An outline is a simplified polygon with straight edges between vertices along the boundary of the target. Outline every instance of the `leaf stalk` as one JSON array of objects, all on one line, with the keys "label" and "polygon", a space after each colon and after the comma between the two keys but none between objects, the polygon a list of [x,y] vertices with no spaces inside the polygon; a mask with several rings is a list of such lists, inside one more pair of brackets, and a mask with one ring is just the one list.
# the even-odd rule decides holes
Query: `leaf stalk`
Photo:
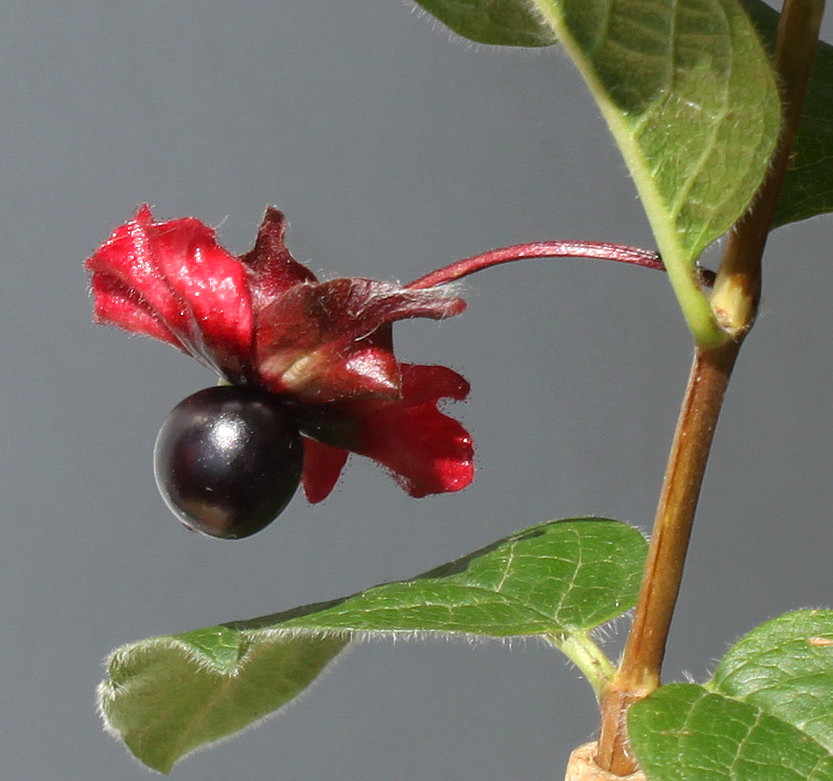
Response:
[{"label": "leaf stalk", "polygon": [[602,650],[586,633],[577,632],[546,636],[547,640],[560,651],[582,672],[599,699],[613,677],[615,670],[609,659]]}]

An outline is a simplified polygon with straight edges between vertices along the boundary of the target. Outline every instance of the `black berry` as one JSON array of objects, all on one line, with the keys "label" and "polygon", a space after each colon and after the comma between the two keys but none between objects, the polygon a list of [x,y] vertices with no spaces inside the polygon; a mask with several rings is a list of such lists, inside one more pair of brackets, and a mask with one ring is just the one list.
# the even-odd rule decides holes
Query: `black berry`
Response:
[{"label": "black berry", "polygon": [[285,508],[298,487],[303,463],[303,448],[298,430],[277,398],[259,390],[235,386],[219,386],[206,389],[191,395],[174,408],[160,429],[154,451],[154,468],[157,485],[168,506],[187,527],[213,537],[232,539],[248,537],[266,527]]}]

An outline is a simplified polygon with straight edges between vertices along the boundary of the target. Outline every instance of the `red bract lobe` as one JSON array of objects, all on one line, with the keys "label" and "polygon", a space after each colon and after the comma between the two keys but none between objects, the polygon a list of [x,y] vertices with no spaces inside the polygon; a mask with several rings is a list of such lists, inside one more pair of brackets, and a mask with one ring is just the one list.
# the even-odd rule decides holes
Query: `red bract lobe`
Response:
[{"label": "red bract lobe", "polygon": [[472,440],[462,425],[436,408],[441,398],[464,400],[470,389],[465,379],[446,367],[402,364],[393,355],[392,323],[409,318],[443,319],[463,312],[465,302],[441,287],[411,288],[362,278],[346,278],[320,282],[310,270],[292,258],[285,244],[286,219],[278,209],[268,208],[252,251],[238,257],[218,245],[213,229],[193,217],[157,223],[148,206],[141,206],[133,219],[118,228],[85,264],[91,273],[95,320],[173,344],[232,384],[262,389],[279,398],[302,433],[304,448],[303,486],[309,502],[320,502],[331,492],[351,451],[382,464],[411,496],[462,490],[474,479]]}]

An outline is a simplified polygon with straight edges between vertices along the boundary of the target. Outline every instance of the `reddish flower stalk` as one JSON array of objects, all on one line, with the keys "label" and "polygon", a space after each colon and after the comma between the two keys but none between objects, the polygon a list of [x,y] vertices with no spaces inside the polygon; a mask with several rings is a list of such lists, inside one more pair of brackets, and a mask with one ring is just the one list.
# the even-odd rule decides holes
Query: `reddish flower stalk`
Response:
[{"label": "reddish flower stalk", "polygon": [[521,260],[554,258],[558,257],[616,261],[658,270],[665,270],[659,254],[653,251],[616,244],[594,241],[556,240],[551,241],[517,244],[492,250],[460,260],[447,266],[428,273],[407,285],[411,289],[424,289],[448,283],[493,266]]}]

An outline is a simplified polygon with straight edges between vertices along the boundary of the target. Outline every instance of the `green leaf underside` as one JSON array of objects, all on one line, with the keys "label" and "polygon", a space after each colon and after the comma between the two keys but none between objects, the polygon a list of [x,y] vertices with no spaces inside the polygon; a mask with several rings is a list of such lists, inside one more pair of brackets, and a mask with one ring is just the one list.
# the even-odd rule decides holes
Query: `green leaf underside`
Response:
[{"label": "green leaf underside", "polygon": [[356,595],[250,620],[141,641],[115,650],[108,663],[108,677],[99,687],[99,704],[108,729],[122,739],[139,760],[155,769],[167,773],[178,759],[198,747],[229,735],[285,705],[307,687],[353,636],[378,637],[423,633],[488,637],[535,635],[585,637],[589,630],[624,613],[635,603],[647,546],[640,531],[621,523],[605,519],[574,519],[537,525],[411,580],[381,585]]},{"label": "green leaf underside", "polygon": [[762,711],[751,704],[726,697],[692,684],[673,684],[659,688],[654,694],[632,706],[628,717],[630,737],[640,763],[649,781],[781,781],[830,781],[833,777],[833,759],[825,748],[794,726]]},{"label": "green leaf underside", "polygon": [[698,343],[709,344],[721,338],[707,299],[695,279],[694,264],[704,248],[730,228],[746,209],[763,178],[776,143],[780,122],[779,100],[769,60],[747,16],[734,0],[535,0],[582,72],[604,115],[632,175],[680,304]]},{"label": "green leaf underside", "polygon": [[712,682],[713,687],[724,694],[743,700],[795,726],[833,753],[833,610],[803,610],[787,614],[762,625],[745,636],[729,650],[718,666]]},{"label": "green leaf underside", "polygon": [[512,34],[513,19],[522,18],[535,25],[536,36],[560,40],[582,72],[610,124],[645,200],[652,221],[677,237],[684,262],[692,263],[703,249],[732,225],[746,208],[763,177],[776,142],[780,119],[779,101],[768,57],[738,0],[424,0],[419,4],[462,35],[477,40],[478,19],[487,19],[517,46],[524,44]]},{"label": "green leaf underside", "polygon": [[554,33],[534,10],[532,4],[521,0],[416,0],[417,4],[441,21],[452,31],[472,41],[485,44],[526,47],[539,47],[551,45],[556,41]]},{"label": "green leaf underside", "polygon": [[[693,266],[703,249],[729,229],[746,210],[763,178],[775,146],[780,125],[780,103],[769,59],[739,0],[516,0],[499,3],[504,14],[511,5],[549,28],[575,62],[595,98],[621,150],[640,195],[674,289],[690,328],[701,345],[723,341],[706,296],[700,289]],[[423,6],[462,35],[476,38],[472,19],[494,7],[489,0],[423,2]]]},{"label": "green leaf underside", "polygon": [[[234,733],[267,716],[296,697],[308,686],[348,642],[345,637],[302,637],[289,635],[249,637],[218,627],[211,630],[201,630],[199,639],[185,635],[155,638],[118,649],[109,659],[107,679],[99,687],[99,707],[109,732],[120,738],[140,761],[159,772],[167,773],[178,759],[196,749]],[[211,648],[212,640],[220,648]]]},{"label": "green leaf underside", "polygon": [[[644,122],[644,135],[645,169],[656,178],[657,194],[667,212],[651,219],[670,219],[674,229],[684,231],[682,247],[690,260],[737,220],[760,180],[775,142],[778,118],[776,97],[761,56],[736,12],[736,0],[690,0],[686,2],[635,0],[613,4],[611,0],[422,0],[419,4],[457,33],[476,42],[515,46],[543,46],[555,43],[559,34],[574,39],[575,56],[590,81],[598,81],[597,99],[611,101],[636,133]],[[819,42],[797,137],[794,160],[782,190],[774,222],[777,226],[833,211],[833,46]],[[779,13],[761,0],[739,0],[771,53],[773,49]],[[748,73],[728,75],[738,60]],[[689,146],[694,134],[700,135],[700,150]],[[700,56],[690,57],[705,42]]]},{"label": "green leaf underside", "polygon": [[[777,226],[833,211],[833,46],[823,42],[819,42],[801,115],[795,147],[793,164],[787,174],[781,191],[774,223]],[[773,52],[779,14],[760,0],[741,0],[769,49]]]}]

